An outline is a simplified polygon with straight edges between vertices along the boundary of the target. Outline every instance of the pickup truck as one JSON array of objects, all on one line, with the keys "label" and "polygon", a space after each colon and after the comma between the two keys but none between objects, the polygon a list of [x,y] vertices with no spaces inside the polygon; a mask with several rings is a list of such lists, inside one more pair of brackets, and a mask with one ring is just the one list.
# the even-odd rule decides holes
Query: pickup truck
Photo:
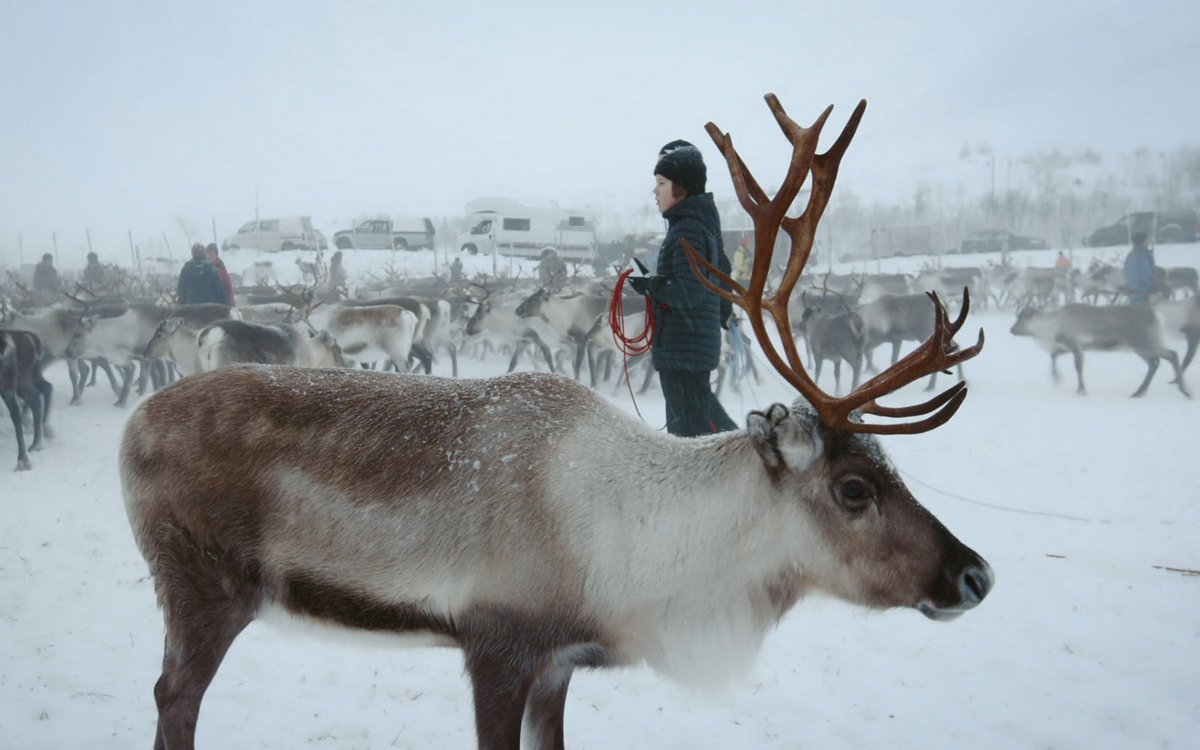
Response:
[{"label": "pickup truck", "polygon": [[338,231],[333,234],[333,244],[339,249],[389,249],[402,250],[433,249],[435,230],[432,222],[428,217],[408,220],[370,219],[362,221],[352,229]]}]

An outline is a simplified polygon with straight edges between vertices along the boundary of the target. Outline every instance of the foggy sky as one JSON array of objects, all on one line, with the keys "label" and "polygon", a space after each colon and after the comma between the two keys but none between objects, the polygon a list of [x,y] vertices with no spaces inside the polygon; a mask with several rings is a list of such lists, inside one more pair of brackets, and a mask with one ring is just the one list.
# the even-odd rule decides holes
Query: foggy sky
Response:
[{"label": "foggy sky", "polygon": [[839,188],[888,200],[910,192],[917,180],[959,180],[969,190],[987,182],[985,160],[961,160],[962,147],[989,147],[1003,161],[1044,147],[1093,148],[1107,154],[1194,144],[1200,104],[1193,85],[1199,64],[1192,2],[1009,2],[982,6],[959,3],[773,2],[739,3],[696,0],[686,3],[619,2],[551,5],[515,2],[215,3],[208,7],[147,3],[2,3],[0,11],[0,260],[15,261],[19,233],[28,262],[58,237],[61,266],[81,266],[87,229],[96,248],[128,258],[128,230],[137,241],[166,233],[178,254],[186,231],[223,237],[259,210],[262,216],[308,214],[327,233],[364,212],[459,216],[466,201],[485,195],[651,215],[652,160],[659,145],[676,138],[690,139],[706,152],[712,190],[724,198],[733,194],[725,167],[702,126],[711,119],[729,133],[760,182],[771,187],[783,176],[789,152],[761,97],[772,90],[796,120],[810,123],[826,105],[835,104],[823,149],[861,98],[869,100],[865,119],[840,171]]}]

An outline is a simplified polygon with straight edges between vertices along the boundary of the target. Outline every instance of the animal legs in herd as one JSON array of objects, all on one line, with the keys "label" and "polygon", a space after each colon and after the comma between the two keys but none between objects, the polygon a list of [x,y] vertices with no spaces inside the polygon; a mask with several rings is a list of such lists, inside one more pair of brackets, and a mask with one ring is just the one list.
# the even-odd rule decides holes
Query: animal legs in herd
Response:
[{"label": "animal legs in herd", "polygon": [[17,470],[28,470],[32,467],[27,454],[21,415],[21,409],[14,391],[0,391],[0,397],[7,407],[14,429],[18,450],[18,457]]}]

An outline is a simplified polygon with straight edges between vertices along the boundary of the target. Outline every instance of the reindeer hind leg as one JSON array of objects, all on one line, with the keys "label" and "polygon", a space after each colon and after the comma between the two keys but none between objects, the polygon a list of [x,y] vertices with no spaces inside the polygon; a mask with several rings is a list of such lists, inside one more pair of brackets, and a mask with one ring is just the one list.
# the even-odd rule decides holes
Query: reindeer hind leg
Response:
[{"label": "reindeer hind leg", "polygon": [[[1138,388],[1132,395],[1134,398],[1142,396],[1146,391],[1156,372],[1159,366],[1160,356],[1153,354],[1145,354],[1141,357],[1148,363],[1148,370],[1144,379]],[[1178,374],[1178,368],[1176,365],[1176,371]]]},{"label": "reindeer hind leg", "polygon": [[1200,342],[1200,328],[1188,328],[1183,330],[1186,340],[1186,350],[1180,367],[1181,372],[1185,372],[1195,355],[1197,348],[1198,342]]},{"label": "reindeer hind leg", "polygon": [[191,750],[202,699],[234,639],[254,618],[257,605],[252,574],[217,551],[203,548],[188,532],[168,522],[156,527],[151,545],[154,552],[155,583],[166,626],[162,674],[153,688],[159,715],[155,750]]},{"label": "reindeer hind leg", "polygon": [[531,688],[526,703],[523,722],[526,746],[533,750],[565,750],[564,716],[567,693],[574,667],[568,664],[548,668],[538,675]]},{"label": "reindeer hind leg", "polygon": [[1191,395],[1186,386],[1183,380],[1183,368],[1176,353],[1172,350],[1164,347],[1159,357],[1165,358],[1172,366],[1176,377],[1170,382],[1176,385],[1184,396],[1190,399]]}]

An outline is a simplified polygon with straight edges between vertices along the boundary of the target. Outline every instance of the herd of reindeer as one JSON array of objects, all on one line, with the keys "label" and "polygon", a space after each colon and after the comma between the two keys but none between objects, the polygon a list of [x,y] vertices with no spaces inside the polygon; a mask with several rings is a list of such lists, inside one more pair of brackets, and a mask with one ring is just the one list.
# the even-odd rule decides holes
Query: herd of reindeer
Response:
[{"label": "herd of reindeer", "polygon": [[[18,469],[30,468],[20,412],[34,429],[29,450],[39,450],[53,390],[41,371],[51,360],[66,360],[72,386],[71,404],[77,404],[98,371],[104,371],[121,407],[132,392],[142,395],[183,376],[240,363],[283,364],[317,367],[373,367],[431,372],[434,358],[445,353],[457,378],[459,350],[481,357],[502,351],[511,373],[528,356],[532,365],[581,378],[586,364],[592,388],[612,380],[614,395],[639,371],[639,394],[653,385],[648,356],[634,357],[623,366],[608,323],[615,278],[569,278],[561,289],[538,288],[534,279],[484,279],[452,284],[439,277],[410,281],[374,277],[353,289],[327,287],[320,264],[313,264],[296,285],[266,284],[260,268],[253,285],[237,287],[238,306],[174,304],[167,280],[158,279],[158,291],[129,272],[110,266],[111,285],[99,290],[78,284],[56,304],[36,308],[26,287],[13,277],[0,300],[0,387],[17,435]],[[841,364],[851,371],[851,389],[858,387],[863,371],[876,371],[871,353],[889,343],[894,364],[903,346],[927,340],[934,330],[935,310],[930,291],[954,306],[969,288],[977,308],[1012,309],[1018,316],[1011,333],[1031,337],[1050,352],[1054,378],[1059,354],[1072,354],[1082,394],[1084,350],[1129,350],[1146,360],[1149,370],[1134,396],[1145,392],[1162,358],[1171,364],[1179,390],[1188,395],[1181,376],[1194,357],[1200,336],[1200,288],[1195,267],[1159,268],[1159,296],[1151,307],[1127,305],[1120,267],[1097,261],[1088,270],[1006,266],[929,268],[916,274],[806,274],[789,303],[793,334],[802,341],[818,382],[825,362],[832,363],[835,392],[841,390]],[[725,352],[715,387],[737,387],[744,376],[760,378],[746,333],[735,325],[726,333]],[[644,306],[625,295],[626,332],[644,329]],[[1181,358],[1166,342],[1181,338],[1186,348]],[[779,268],[775,268],[767,285],[779,282]]]}]

